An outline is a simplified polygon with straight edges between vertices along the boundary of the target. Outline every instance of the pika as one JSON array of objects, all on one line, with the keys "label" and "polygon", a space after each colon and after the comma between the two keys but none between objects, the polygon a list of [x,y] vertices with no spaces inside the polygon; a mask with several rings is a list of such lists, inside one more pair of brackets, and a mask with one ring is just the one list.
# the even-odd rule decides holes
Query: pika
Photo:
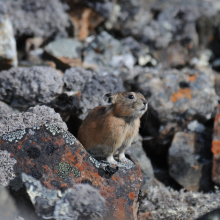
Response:
[{"label": "pika", "polygon": [[113,95],[109,93],[103,96],[104,101],[109,104],[105,106],[99,106],[90,111],[88,115],[82,123],[79,129],[78,135],[78,139],[84,147],[92,156],[106,158],[107,162],[111,164],[117,164],[117,162],[114,158],[114,155],[118,154],[119,162],[126,163],[130,162],[125,156],[125,151],[131,144],[134,138],[137,134],[139,130],[140,124],[140,119],[147,109],[148,103],[144,96],[142,94],[133,92],[121,92]]}]

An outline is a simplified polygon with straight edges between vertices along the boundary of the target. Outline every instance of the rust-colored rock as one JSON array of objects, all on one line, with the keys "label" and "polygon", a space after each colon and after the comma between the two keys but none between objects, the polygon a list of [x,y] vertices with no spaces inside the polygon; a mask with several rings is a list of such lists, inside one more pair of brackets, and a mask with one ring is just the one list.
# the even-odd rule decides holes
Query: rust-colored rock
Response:
[{"label": "rust-colored rock", "polygon": [[[77,183],[87,183],[99,190],[102,196],[106,199],[107,209],[107,215],[106,220],[118,219],[122,220],[137,219],[137,203],[139,191],[142,179],[142,174],[139,166],[134,165],[130,168],[126,167],[121,167],[118,169],[99,162],[89,155],[86,151],[73,135],[65,131],[55,124],[45,124],[41,126],[17,131],[8,134],[1,137],[0,142],[0,150],[6,150],[11,153],[11,157],[15,159],[18,162],[14,165],[13,172],[18,176],[23,172],[24,172],[39,180],[47,187],[51,189],[57,189],[64,190],[73,186]],[[17,188],[16,181],[13,180],[11,183],[13,188],[13,182]]]},{"label": "rust-colored rock", "polygon": [[220,105],[218,105],[217,111],[214,124],[214,131],[212,145],[213,160],[212,175],[212,179],[216,184],[220,185]]}]

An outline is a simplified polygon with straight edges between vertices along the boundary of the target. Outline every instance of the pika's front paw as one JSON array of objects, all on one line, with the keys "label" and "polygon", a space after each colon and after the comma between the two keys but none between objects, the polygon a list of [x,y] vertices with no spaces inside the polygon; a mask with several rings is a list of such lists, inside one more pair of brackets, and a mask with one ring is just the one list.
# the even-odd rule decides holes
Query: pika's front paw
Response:
[{"label": "pika's front paw", "polygon": [[119,155],[119,161],[122,163],[128,164],[132,164],[132,161],[131,161],[125,157],[124,153],[120,154]]}]

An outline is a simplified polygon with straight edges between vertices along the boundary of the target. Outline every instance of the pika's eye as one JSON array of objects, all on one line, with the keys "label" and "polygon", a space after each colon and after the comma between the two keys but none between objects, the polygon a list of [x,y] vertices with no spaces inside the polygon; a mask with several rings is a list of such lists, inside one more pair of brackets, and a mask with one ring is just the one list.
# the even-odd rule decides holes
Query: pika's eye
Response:
[{"label": "pika's eye", "polygon": [[130,99],[134,99],[134,96],[133,95],[129,95],[128,98]]}]

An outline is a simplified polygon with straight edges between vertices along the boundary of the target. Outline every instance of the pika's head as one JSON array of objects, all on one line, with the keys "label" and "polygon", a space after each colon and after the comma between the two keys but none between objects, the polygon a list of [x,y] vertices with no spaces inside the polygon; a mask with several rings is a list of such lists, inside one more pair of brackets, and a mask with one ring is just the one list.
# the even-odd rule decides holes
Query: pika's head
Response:
[{"label": "pika's head", "polygon": [[148,105],[148,103],[144,96],[140,93],[130,92],[121,92],[113,95],[109,93],[104,95],[103,100],[112,106],[114,115],[120,117],[131,117],[138,118],[142,116],[147,109]]}]

